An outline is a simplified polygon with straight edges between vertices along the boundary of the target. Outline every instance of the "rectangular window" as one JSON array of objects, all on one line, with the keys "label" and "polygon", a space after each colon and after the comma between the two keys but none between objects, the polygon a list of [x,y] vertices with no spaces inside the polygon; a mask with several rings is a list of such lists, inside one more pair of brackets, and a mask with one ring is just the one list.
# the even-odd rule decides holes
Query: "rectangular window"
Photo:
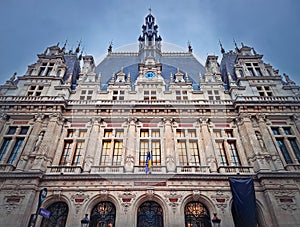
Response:
[{"label": "rectangular window", "polygon": [[144,140],[143,140],[141,141],[140,142],[140,150],[139,161],[139,165],[144,166],[145,166],[146,162],[146,159],[147,153],[149,150],[149,142]]},{"label": "rectangular window", "polygon": [[105,138],[109,138],[112,137],[112,130],[105,130],[104,135]]},{"label": "rectangular window", "polygon": [[297,159],[300,164],[300,151],[295,138],[290,138],[289,141],[294,153],[296,158],[297,158]]},{"label": "rectangular window", "polygon": [[149,131],[147,130],[143,130],[145,129],[141,130],[140,135],[140,137],[149,137]]},{"label": "rectangular window", "polygon": [[75,130],[68,130],[68,132],[67,137],[71,138],[75,136]]},{"label": "rectangular window", "polygon": [[113,157],[113,161],[112,165],[121,165],[122,151],[123,146],[123,142],[121,141],[116,141],[114,144]]},{"label": "rectangular window", "polygon": [[191,152],[192,162],[191,164],[197,166],[201,165],[200,164],[199,155],[198,145],[196,141],[193,141],[189,142],[189,147]]},{"label": "rectangular window", "polygon": [[16,133],[17,127],[13,126],[12,126],[10,127],[9,128],[9,129],[7,133],[7,135],[12,135]]},{"label": "rectangular window", "polygon": [[179,161],[179,165],[183,166],[187,166],[188,164],[188,158],[187,153],[186,142],[184,141],[178,141],[177,143],[178,151]]},{"label": "rectangular window", "polygon": [[80,165],[81,163],[82,158],[84,151],[84,141],[79,141],[81,142],[77,142],[77,143],[74,156],[73,159],[72,165]]},{"label": "rectangular window", "polygon": [[7,162],[7,163],[11,164],[15,163],[14,162],[18,156],[18,152],[19,152],[21,147],[24,140],[23,138],[17,138],[15,144],[11,153]]},{"label": "rectangular window", "polygon": [[152,141],[152,165],[157,166],[157,165],[161,165],[161,155],[160,150],[161,152],[160,146],[160,142],[158,141]]},{"label": "rectangular window", "polygon": [[188,133],[189,137],[194,138],[196,137],[196,130],[188,130]]},{"label": "rectangular window", "polygon": [[224,142],[223,142],[219,141],[221,142],[216,142],[218,154],[220,163],[220,165],[225,166],[229,165],[228,164],[228,162],[225,151]]},{"label": "rectangular window", "polygon": [[151,135],[151,137],[158,138],[160,137],[160,131],[158,130],[152,130]]},{"label": "rectangular window", "polygon": [[4,138],[1,148],[0,153],[0,161],[2,161],[8,150],[9,145],[11,141],[11,138]]},{"label": "rectangular window", "polygon": [[105,165],[103,166],[110,165],[110,161],[111,145],[111,141],[104,141],[102,151],[100,163],[100,165]]},{"label": "rectangular window", "polygon": [[277,143],[277,144],[280,149],[285,160],[287,164],[292,164],[293,162],[284,142],[282,138],[278,138],[276,139]]},{"label": "rectangular window", "polygon": [[230,155],[232,164],[235,166],[239,166],[240,164],[239,157],[238,159],[237,151],[235,143],[236,142],[230,141],[228,143]]},{"label": "rectangular window", "polygon": [[68,165],[66,164],[70,163],[70,156],[72,147],[72,143],[74,142],[70,141],[65,141],[63,152],[60,162],[60,165]]},{"label": "rectangular window", "polygon": [[178,138],[184,138],[185,136],[185,131],[180,129],[177,129],[176,133]]}]

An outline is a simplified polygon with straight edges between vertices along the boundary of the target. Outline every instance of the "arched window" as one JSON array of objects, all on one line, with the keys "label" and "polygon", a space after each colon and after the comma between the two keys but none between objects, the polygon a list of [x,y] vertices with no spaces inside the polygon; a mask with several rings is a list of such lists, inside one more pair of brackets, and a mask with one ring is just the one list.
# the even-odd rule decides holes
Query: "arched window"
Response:
[{"label": "arched window", "polygon": [[185,207],[184,213],[185,215],[185,227],[211,227],[211,222],[209,212],[208,210],[202,203],[198,202],[189,202]]},{"label": "arched window", "polygon": [[115,227],[116,210],[114,204],[110,202],[106,201],[103,201],[94,206],[94,208],[93,208],[90,216],[91,218],[89,227]]},{"label": "arched window", "polygon": [[46,209],[51,212],[50,218],[49,219],[45,218],[43,218],[42,222],[41,227],[64,227],[66,224],[66,222],[68,214],[68,205],[64,202],[56,202],[47,207]]},{"label": "arched window", "polygon": [[153,201],[148,201],[146,202],[145,202],[138,208],[137,213],[137,227],[163,227],[163,210],[159,204]]}]

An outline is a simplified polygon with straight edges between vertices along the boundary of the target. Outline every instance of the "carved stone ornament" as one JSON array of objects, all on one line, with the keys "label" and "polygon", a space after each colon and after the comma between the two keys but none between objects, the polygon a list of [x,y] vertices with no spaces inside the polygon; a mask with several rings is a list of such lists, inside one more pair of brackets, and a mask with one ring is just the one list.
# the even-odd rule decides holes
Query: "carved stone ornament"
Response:
[{"label": "carved stone ornament", "polygon": [[274,194],[276,201],[278,205],[279,206],[284,210],[291,212],[292,211],[296,211],[297,209],[296,199],[295,196],[296,192],[291,190],[284,189],[284,187],[282,184],[280,187],[280,190],[274,192]]},{"label": "carved stone ornament", "polygon": [[129,208],[132,204],[136,197],[136,194],[134,194],[131,192],[128,191],[118,195],[119,200],[121,205],[122,205],[124,212],[124,213],[128,213],[127,212]]},{"label": "carved stone ornament", "polygon": [[168,205],[173,209],[173,213],[175,213],[177,207],[180,203],[182,198],[182,195],[177,193],[178,192],[173,191],[168,194],[164,195],[165,196],[165,200]]},{"label": "carved stone ornament", "polygon": [[226,193],[220,192],[222,191],[217,191],[216,194],[212,195],[211,197],[215,202],[216,206],[222,210],[223,213],[225,209],[228,205],[228,202],[230,198],[230,196]]},{"label": "carved stone ornament", "polygon": [[24,196],[15,195],[11,195],[9,196],[5,196],[4,199],[4,204],[3,202],[6,212],[6,214],[13,214],[18,212],[18,209],[21,205],[24,198]]},{"label": "carved stone ornament", "polygon": [[193,190],[193,199],[196,201],[200,199],[201,192],[198,190]]},{"label": "carved stone ornament", "polygon": [[87,195],[81,192],[78,193],[71,196],[71,200],[73,203],[75,207],[75,213],[76,217],[78,215],[80,210],[81,210],[82,205],[89,199],[89,195]]}]

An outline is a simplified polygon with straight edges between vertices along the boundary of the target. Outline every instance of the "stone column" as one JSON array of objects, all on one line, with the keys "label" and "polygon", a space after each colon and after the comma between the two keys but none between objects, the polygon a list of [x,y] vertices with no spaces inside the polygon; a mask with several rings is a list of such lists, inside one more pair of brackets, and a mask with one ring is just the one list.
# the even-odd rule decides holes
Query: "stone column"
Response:
[{"label": "stone column", "polygon": [[4,127],[6,122],[8,122],[9,118],[8,115],[7,115],[4,113],[2,113],[0,117],[0,134],[1,132],[2,131]]},{"label": "stone column", "polygon": [[165,153],[166,161],[167,172],[175,172],[176,170],[176,160],[175,149],[174,138],[171,121],[170,119],[165,119],[164,122],[164,149]]},{"label": "stone column", "polygon": [[86,147],[86,153],[84,157],[83,164],[83,172],[90,172],[91,170],[91,166],[94,165],[94,158],[97,154],[96,155],[96,151],[98,151],[98,142],[100,135],[99,136],[100,131],[100,127],[99,120],[97,119],[92,119],[91,121],[92,127],[90,131],[89,138],[86,142],[87,146]]},{"label": "stone column", "polygon": [[134,168],[134,159],[136,155],[136,124],[137,120],[135,119],[129,119],[128,128],[127,139],[126,143],[125,162],[125,171],[128,172],[133,172]]},{"label": "stone column", "polygon": [[206,164],[209,165],[210,170],[212,173],[217,172],[217,166],[216,157],[214,153],[214,149],[212,141],[210,132],[209,131],[209,119],[206,119],[204,118],[199,120],[201,129],[201,136],[203,139],[203,145],[206,156]]}]

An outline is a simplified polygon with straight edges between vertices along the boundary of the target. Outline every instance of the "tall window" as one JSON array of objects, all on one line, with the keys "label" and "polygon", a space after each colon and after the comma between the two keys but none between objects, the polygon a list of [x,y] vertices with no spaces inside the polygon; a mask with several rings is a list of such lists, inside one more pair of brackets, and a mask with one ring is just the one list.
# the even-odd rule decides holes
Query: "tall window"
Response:
[{"label": "tall window", "polygon": [[0,161],[1,163],[5,163],[12,164],[12,165],[16,164],[16,161],[20,155],[21,150],[29,130],[29,126],[10,126],[7,131],[3,138],[2,143],[0,149]]},{"label": "tall window", "polygon": [[64,140],[64,144],[63,151],[60,161],[59,165],[67,165],[78,166],[82,165],[83,161],[84,154],[85,148],[85,143],[87,131],[86,129],[68,129],[67,134],[67,136]]},{"label": "tall window", "polygon": [[263,76],[261,69],[258,63],[246,63],[246,66],[250,76]]},{"label": "tall window", "polygon": [[200,164],[200,158],[198,145],[198,141],[196,137],[196,130],[192,129],[178,129],[176,130],[177,142],[177,149],[179,161],[179,165],[184,166],[199,166]]},{"label": "tall window", "polygon": [[141,129],[140,132],[140,144],[139,161],[139,165],[141,166],[145,166],[146,162],[147,153],[149,152],[151,153],[152,161],[152,165],[157,166],[161,165],[161,150],[160,131],[157,129]]},{"label": "tall window", "polygon": [[240,161],[236,145],[236,138],[234,137],[233,130],[231,129],[215,129],[214,128],[213,133],[215,139],[216,151],[216,155],[218,158],[218,162],[220,166],[240,166]]},{"label": "tall window", "polygon": [[298,142],[296,137],[293,133],[292,128],[288,126],[273,126],[275,127],[271,127],[272,132],[277,144],[277,146],[281,152],[283,158],[286,164],[300,164],[300,151]]},{"label": "tall window", "polygon": [[105,166],[110,165],[117,166],[121,165],[122,161],[122,156],[124,132],[123,129],[105,129],[104,132],[104,136],[102,142],[102,150],[100,160],[100,165]]}]

